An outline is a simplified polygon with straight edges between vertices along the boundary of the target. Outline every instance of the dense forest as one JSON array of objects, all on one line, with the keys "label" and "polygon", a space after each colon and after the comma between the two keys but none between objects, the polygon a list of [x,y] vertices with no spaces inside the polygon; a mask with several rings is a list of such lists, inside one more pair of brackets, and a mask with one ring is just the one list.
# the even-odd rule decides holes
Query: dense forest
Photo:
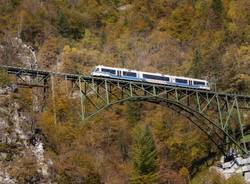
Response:
[{"label": "dense forest", "polygon": [[[19,38],[25,43],[33,47],[37,56],[38,68],[43,69],[88,75],[94,66],[100,64],[146,71],[201,78],[210,81],[214,90],[245,94],[250,93],[250,0],[244,0],[69,0],[0,0],[0,63],[15,66],[24,66],[20,59],[20,50],[13,43],[14,38]],[[68,98],[63,84],[58,81],[56,88],[56,112],[57,124],[54,124],[51,100],[47,100],[41,112],[34,114],[30,106],[32,99],[30,89],[23,89],[12,97],[20,103],[23,109],[33,117],[46,138],[45,143],[45,156],[53,161],[50,168],[52,181],[58,183],[93,183],[121,184],[125,183],[142,184],[158,183],[162,184],[170,182],[176,183],[211,184],[215,183],[219,184],[226,183],[234,184],[243,183],[240,177],[236,176],[226,181],[214,172],[207,169],[221,156],[219,152],[203,133],[187,120],[169,109],[148,103],[130,102],[114,106],[84,123],[80,122],[79,113],[79,99]],[[36,167],[33,158],[19,158],[19,169],[9,173],[25,184],[26,179],[35,173]],[[3,75],[0,78],[2,85],[8,83],[8,77]],[[10,158],[7,162],[14,162]]]}]

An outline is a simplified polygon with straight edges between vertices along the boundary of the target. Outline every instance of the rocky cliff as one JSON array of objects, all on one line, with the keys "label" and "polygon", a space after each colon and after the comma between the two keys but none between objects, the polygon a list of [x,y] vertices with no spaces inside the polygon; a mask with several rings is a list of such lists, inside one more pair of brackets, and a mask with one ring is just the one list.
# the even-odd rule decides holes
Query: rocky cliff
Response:
[{"label": "rocky cliff", "polygon": [[[16,93],[17,89],[13,86],[5,86],[0,89],[0,184],[25,183],[51,183],[50,178],[50,166],[54,163],[45,154],[44,143],[46,139],[39,128],[36,127],[36,121],[32,112],[35,108],[28,110],[27,105],[22,98],[20,94]],[[9,42],[10,46],[8,47],[0,46],[3,52],[11,48],[16,54],[16,58],[23,66],[31,68],[37,68],[35,54],[33,49],[25,44],[24,45],[20,39],[14,39]],[[36,99],[34,95],[32,99]]]}]

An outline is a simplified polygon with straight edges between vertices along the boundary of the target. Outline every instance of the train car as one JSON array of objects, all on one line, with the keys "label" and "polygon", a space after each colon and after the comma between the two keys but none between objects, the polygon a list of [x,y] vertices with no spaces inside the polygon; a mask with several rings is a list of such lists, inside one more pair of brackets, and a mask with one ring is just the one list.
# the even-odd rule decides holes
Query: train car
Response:
[{"label": "train car", "polygon": [[99,65],[100,66],[96,66],[92,72],[91,75],[96,76],[106,77],[115,78],[123,79],[128,80],[142,81],[140,76],[139,71],[126,69],[124,68],[116,68],[103,66]]},{"label": "train car", "polygon": [[189,88],[201,89],[206,90],[210,90],[210,87],[208,81],[199,79],[189,78],[185,77],[177,76],[166,75],[158,73],[153,73],[134,70],[131,70],[123,68],[105,67],[107,66],[97,65],[93,70],[91,74],[93,76],[105,77],[121,79],[127,80],[140,81],[158,84],[170,85]]}]

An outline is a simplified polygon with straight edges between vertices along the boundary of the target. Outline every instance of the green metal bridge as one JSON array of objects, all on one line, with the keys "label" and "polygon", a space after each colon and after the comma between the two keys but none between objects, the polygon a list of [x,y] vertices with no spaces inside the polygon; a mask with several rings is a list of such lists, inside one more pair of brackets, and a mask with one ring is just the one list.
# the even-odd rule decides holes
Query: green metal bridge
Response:
[{"label": "green metal bridge", "polygon": [[[53,98],[54,94],[54,88],[55,78],[67,81],[65,84],[66,86],[70,80],[72,90],[79,90],[80,115],[82,122],[94,116],[101,111],[113,105],[127,101],[144,101],[163,106],[173,110],[189,120],[208,136],[208,137],[219,149],[223,154],[227,153],[228,149],[232,147],[244,155],[249,153],[245,135],[248,133],[249,128],[247,120],[250,113],[250,96],[223,93],[217,92],[192,89],[141,82],[123,80],[106,78],[80,75],[47,71],[8,66],[0,66],[0,67],[8,72],[8,74],[15,76],[15,84],[19,87],[25,87],[34,88],[39,87],[43,88],[45,93],[51,91]],[[55,121],[56,123],[56,114]]]}]

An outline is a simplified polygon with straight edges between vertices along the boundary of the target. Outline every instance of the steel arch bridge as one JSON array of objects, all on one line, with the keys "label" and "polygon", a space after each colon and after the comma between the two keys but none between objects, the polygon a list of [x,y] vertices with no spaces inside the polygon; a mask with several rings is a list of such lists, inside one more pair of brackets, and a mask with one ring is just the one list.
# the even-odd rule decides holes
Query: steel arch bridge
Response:
[{"label": "steel arch bridge", "polygon": [[[82,122],[94,116],[99,112],[113,105],[127,101],[144,101],[163,106],[173,110],[185,117],[189,120],[208,136],[208,137],[218,148],[225,155],[229,148],[235,148],[243,155],[248,154],[247,145],[245,141],[245,134],[247,134],[248,128],[246,120],[250,112],[250,96],[223,93],[185,88],[132,81],[107,78],[80,75],[47,71],[8,66],[0,66],[10,74],[15,76],[15,84],[19,87],[27,87],[31,88],[39,87],[43,88],[45,93],[50,87],[52,94],[52,100],[54,97],[54,88],[55,78],[66,81],[65,86],[70,80],[72,91],[79,90],[80,115]],[[54,111],[54,120],[56,123],[56,115]]]}]

